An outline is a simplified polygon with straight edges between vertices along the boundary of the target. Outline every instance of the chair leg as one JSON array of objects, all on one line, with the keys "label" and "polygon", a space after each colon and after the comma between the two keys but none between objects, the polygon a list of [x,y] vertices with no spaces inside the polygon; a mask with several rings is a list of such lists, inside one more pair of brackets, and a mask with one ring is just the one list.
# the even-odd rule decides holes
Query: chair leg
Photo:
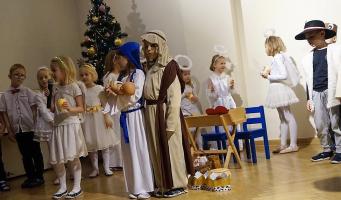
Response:
[{"label": "chair leg", "polygon": [[250,146],[249,139],[245,139],[244,142],[245,140],[245,149],[248,161],[249,160],[251,159],[250,150]]},{"label": "chair leg", "polygon": [[265,151],[266,159],[270,159],[270,152],[268,138],[266,134],[263,138],[264,143],[264,147]]},{"label": "chair leg", "polygon": [[255,143],[253,138],[250,138],[250,144],[251,148],[252,160],[253,163],[257,163],[257,159],[256,150]]}]

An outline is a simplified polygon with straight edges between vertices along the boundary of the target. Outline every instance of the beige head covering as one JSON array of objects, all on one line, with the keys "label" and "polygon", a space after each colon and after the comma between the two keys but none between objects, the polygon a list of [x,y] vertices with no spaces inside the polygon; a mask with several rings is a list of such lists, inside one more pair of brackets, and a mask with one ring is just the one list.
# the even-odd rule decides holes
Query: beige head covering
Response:
[{"label": "beige head covering", "polygon": [[158,30],[151,30],[153,31],[149,31],[142,35],[140,39],[145,40],[150,43],[157,44],[159,48],[159,56],[157,62],[163,66],[166,66],[172,59],[172,58],[169,54],[169,49],[167,44],[167,40],[165,35],[162,31]]}]

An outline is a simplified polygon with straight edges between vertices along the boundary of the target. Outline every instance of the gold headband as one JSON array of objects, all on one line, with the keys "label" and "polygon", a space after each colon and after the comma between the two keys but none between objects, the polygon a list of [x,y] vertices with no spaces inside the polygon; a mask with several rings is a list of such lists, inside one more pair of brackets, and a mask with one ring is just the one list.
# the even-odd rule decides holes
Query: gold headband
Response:
[{"label": "gold headband", "polygon": [[67,65],[65,63],[60,57],[57,56],[53,58],[56,60],[57,60],[62,63],[63,66],[64,64],[65,69]]}]

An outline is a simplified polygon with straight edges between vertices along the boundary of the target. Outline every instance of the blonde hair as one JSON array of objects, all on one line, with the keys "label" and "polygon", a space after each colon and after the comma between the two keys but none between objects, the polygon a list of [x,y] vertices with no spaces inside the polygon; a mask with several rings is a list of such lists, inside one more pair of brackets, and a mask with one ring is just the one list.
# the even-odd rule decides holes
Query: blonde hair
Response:
[{"label": "blonde hair", "polygon": [[92,64],[86,63],[84,64],[80,67],[80,70],[86,70],[92,77],[92,81],[95,82],[98,80],[98,74],[95,67]]},{"label": "blonde hair", "polygon": [[37,76],[37,80],[39,78],[38,75],[39,77],[39,72],[42,71],[46,71],[51,79],[52,75],[52,71],[48,68],[49,67],[43,66],[39,68],[38,67]]},{"label": "blonde hair", "polygon": [[214,66],[217,60],[221,58],[224,58],[225,60],[225,57],[221,55],[217,54],[213,56],[211,62],[210,68],[208,68],[212,71],[216,70],[215,69]]},{"label": "blonde hair", "polygon": [[26,74],[27,69],[26,71],[25,65],[24,67],[22,64],[15,64],[11,66],[9,70],[9,76],[11,76],[14,71],[18,69],[24,69],[24,70]]},{"label": "blonde hair", "polygon": [[64,72],[65,76],[65,82],[66,84],[70,84],[76,82],[76,69],[74,64],[71,58],[70,57],[62,56],[56,56],[58,57],[54,57],[51,61],[51,63],[56,63],[62,72]]},{"label": "blonde hair", "polygon": [[265,41],[265,45],[267,48],[266,53],[270,56],[274,56],[279,53],[284,52],[286,51],[286,47],[283,42],[281,38],[276,36],[269,36]]}]

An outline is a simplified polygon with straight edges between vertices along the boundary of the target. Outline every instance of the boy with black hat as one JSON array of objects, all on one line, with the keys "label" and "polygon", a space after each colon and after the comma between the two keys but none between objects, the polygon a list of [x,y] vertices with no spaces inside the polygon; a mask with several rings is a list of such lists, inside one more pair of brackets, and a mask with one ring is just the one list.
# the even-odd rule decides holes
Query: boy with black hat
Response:
[{"label": "boy with black hat", "polygon": [[[313,20],[305,23],[304,30],[299,34],[295,36],[295,40],[307,40],[308,42],[314,49],[303,58],[302,65],[304,70],[307,86],[308,99],[307,108],[309,111],[314,112],[314,120],[320,141],[323,148],[323,152],[316,155],[311,158],[311,161],[316,162],[331,159],[331,163],[337,164],[341,162],[341,133],[339,121],[340,121],[340,100],[335,97],[338,73],[339,64],[336,60],[339,51],[337,46],[327,44],[325,39],[330,39],[336,35],[335,31],[332,30],[325,27],[325,23],[319,20]],[[332,137],[334,137],[336,152],[334,156],[331,147],[333,145],[333,141]]]}]

